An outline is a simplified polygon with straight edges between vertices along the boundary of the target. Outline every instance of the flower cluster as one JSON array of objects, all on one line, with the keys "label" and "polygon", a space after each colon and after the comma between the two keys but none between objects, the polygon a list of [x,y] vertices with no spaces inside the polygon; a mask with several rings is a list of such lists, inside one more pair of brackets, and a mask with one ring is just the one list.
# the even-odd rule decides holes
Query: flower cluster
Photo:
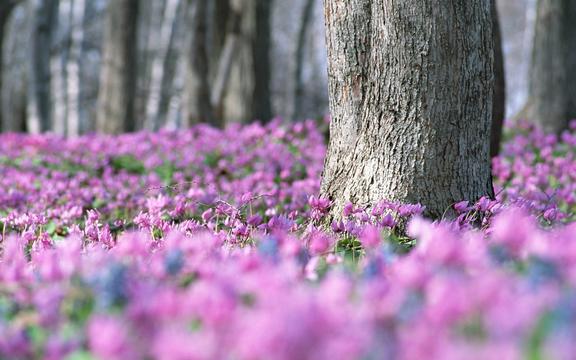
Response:
[{"label": "flower cluster", "polygon": [[[327,222],[330,202],[317,196],[325,148],[323,136],[312,121],[285,127],[276,122],[268,125],[232,126],[222,132],[202,125],[182,132],[141,133],[116,137],[90,136],[67,141],[51,136],[0,135],[0,228],[2,235],[0,262],[0,358],[85,359],[490,359],[570,359],[576,351],[573,340],[576,329],[576,230],[574,197],[576,178],[576,134],[567,132],[557,139],[523,125],[512,130],[501,157],[494,160],[498,198],[453,204],[455,217],[433,223],[422,218],[423,206],[383,201],[368,208],[347,204],[339,221]],[[408,237],[401,237],[394,231],[399,223],[407,224]]]}]

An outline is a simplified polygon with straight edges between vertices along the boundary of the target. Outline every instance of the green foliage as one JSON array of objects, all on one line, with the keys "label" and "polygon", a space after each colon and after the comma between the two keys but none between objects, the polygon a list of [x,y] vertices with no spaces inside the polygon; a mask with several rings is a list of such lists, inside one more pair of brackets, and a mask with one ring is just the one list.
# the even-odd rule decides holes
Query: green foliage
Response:
[{"label": "green foliage", "polygon": [[124,155],[121,155],[111,158],[110,161],[111,166],[117,171],[123,170],[129,173],[136,174],[143,174],[146,172],[146,168],[142,162],[132,155],[128,154]]},{"label": "green foliage", "polygon": [[173,182],[173,178],[174,174],[177,169],[176,169],[175,165],[168,161],[165,161],[163,164],[155,168],[155,172],[160,178],[164,184],[166,186],[171,185]]},{"label": "green foliage", "polygon": [[541,317],[532,333],[529,338],[526,348],[526,359],[531,360],[545,360],[543,352],[543,346],[545,342],[546,338],[550,331],[552,327],[552,317],[550,314],[546,314]]},{"label": "green foliage", "polygon": [[215,168],[221,158],[221,156],[218,151],[213,151],[206,154],[204,160],[204,164],[209,167],[211,168]]}]

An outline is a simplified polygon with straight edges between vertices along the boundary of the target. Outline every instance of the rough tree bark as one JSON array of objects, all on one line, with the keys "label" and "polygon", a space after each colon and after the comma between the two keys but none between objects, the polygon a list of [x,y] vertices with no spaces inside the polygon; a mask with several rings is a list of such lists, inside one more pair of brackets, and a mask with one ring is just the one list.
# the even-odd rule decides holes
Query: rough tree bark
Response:
[{"label": "rough tree bark", "polygon": [[101,75],[99,97],[99,109],[97,121],[97,130],[106,133],[119,133],[123,131],[135,131],[134,100],[136,95],[137,67],[137,23],[139,8],[139,0],[115,0],[109,2],[106,18],[103,52],[103,63]]},{"label": "rough tree bark", "polygon": [[499,16],[496,3],[496,0],[491,0],[492,17],[493,21],[494,53],[494,67],[495,81],[494,88],[493,111],[491,136],[490,153],[492,158],[498,155],[500,150],[503,127],[503,123],[506,115],[506,86],[504,60],[503,54],[501,33],[500,28]]},{"label": "rough tree bark", "polygon": [[383,199],[426,205],[426,215],[437,218],[443,216],[456,201],[475,200],[483,196],[493,196],[490,169],[489,145],[494,81],[492,22],[490,2],[482,0],[459,1],[407,0],[325,0],[325,15],[329,69],[330,106],[332,114],[331,134],[320,194],[333,200],[332,214],[338,218],[346,201],[369,206]]},{"label": "rough tree bark", "polygon": [[576,3],[572,0],[539,0],[537,4],[537,10],[529,85],[529,92],[526,110],[526,117],[538,124],[547,132],[554,133],[559,133],[568,127],[569,121],[576,118],[576,50],[576,27],[573,23],[576,18]]}]

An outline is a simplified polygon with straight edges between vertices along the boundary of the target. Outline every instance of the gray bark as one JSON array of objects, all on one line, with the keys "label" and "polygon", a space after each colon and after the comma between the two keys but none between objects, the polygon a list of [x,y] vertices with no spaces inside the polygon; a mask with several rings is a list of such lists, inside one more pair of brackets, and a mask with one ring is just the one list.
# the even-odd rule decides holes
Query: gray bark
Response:
[{"label": "gray bark", "polygon": [[119,133],[123,131],[134,131],[136,127],[134,112],[134,101],[136,94],[137,68],[137,24],[139,5],[139,0],[115,0],[109,2],[106,20],[103,50],[103,62],[100,85],[99,98],[99,110],[97,122],[97,129],[102,132],[109,133]]},{"label": "gray bark", "polygon": [[[229,77],[227,81],[226,92],[224,99],[223,111],[225,120],[247,122],[256,119],[266,122],[270,120],[271,116],[270,87],[269,88],[271,70],[269,58],[270,42],[271,0],[241,0],[232,2],[232,11],[239,12],[241,17],[239,37],[233,30],[228,33],[227,44],[233,38],[235,49]],[[235,21],[233,14],[230,21]]]},{"label": "gray bark", "polygon": [[[210,2],[212,6],[211,13],[211,24],[209,30],[209,39],[208,44],[211,62],[212,63],[218,63],[222,53],[225,43],[228,30],[230,25],[229,18],[232,14],[232,10],[230,6],[230,0],[214,0]],[[216,75],[217,68],[215,66],[211,71],[211,78],[213,79]]]},{"label": "gray bark", "polygon": [[67,88],[68,100],[66,120],[67,120],[67,130],[66,132],[68,137],[75,137],[80,135],[81,113],[82,113],[81,104],[81,98],[82,94],[81,87],[81,73],[82,55],[84,36],[84,30],[85,0],[74,0],[72,4],[72,15],[70,53],[66,66],[67,78]]},{"label": "gray bark", "polygon": [[252,48],[253,54],[254,92],[252,100],[252,112],[251,116],[248,120],[258,119],[263,122],[269,122],[273,116],[272,111],[270,92],[271,70],[270,52],[271,48],[271,34],[272,12],[273,0],[253,0],[255,3],[255,19],[254,17],[255,27]]},{"label": "gray bark", "polygon": [[191,34],[191,40],[189,44],[189,49],[186,59],[185,110],[185,121],[188,126],[198,122],[206,122],[218,126],[222,123],[216,123],[211,103],[209,80],[209,70],[207,46],[206,42],[207,38],[207,0],[196,0],[196,5],[195,9],[191,9],[193,17],[190,22],[193,27]]},{"label": "gray bark", "polygon": [[506,85],[504,60],[500,27],[499,16],[495,0],[491,0],[493,26],[494,48],[494,65],[495,79],[493,107],[491,138],[490,151],[491,157],[496,157],[499,153],[502,135],[504,119],[506,115]]},{"label": "gray bark", "polygon": [[489,145],[494,81],[492,20],[490,2],[482,0],[459,1],[405,0],[325,0],[325,10],[330,98],[332,121],[330,125],[331,136],[322,180],[321,195],[334,201],[333,216],[340,216],[344,204],[348,201],[368,206],[384,199],[406,203],[420,203],[426,206],[426,215],[437,218],[443,216],[456,201],[475,200],[483,196],[493,196],[490,169]]},{"label": "gray bark", "polygon": [[70,51],[72,20],[72,0],[59,0],[58,5],[57,19],[58,27],[55,37],[55,42],[50,61],[51,75],[51,81],[50,86],[51,90],[52,118],[53,131],[57,134],[62,136],[66,135],[68,107],[67,66]]},{"label": "gray bark", "polygon": [[162,18],[162,22],[158,34],[160,47],[158,53],[152,58],[152,71],[150,87],[146,109],[146,128],[154,130],[158,130],[160,126],[162,119],[161,106],[164,87],[168,63],[170,61],[169,56],[174,45],[177,14],[180,7],[180,0],[167,0]]},{"label": "gray bark", "polygon": [[[7,24],[13,9],[15,5],[15,1],[5,0],[0,3],[0,97],[2,93],[3,83],[3,67],[4,45],[4,41],[6,30]],[[2,104],[0,104],[0,131],[3,127],[3,122],[2,117],[3,113]]]},{"label": "gray bark", "polygon": [[177,73],[183,69],[182,63],[185,51],[180,50],[186,47],[186,38],[188,30],[186,26],[186,1],[181,1],[179,5],[179,9],[175,20],[173,38],[164,62],[164,71],[161,88],[161,93],[159,107],[159,116],[162,120],[162,126],[166,126],[176,118],[180,117],[181,93],[183,92],[184,76],[180,79],[176,79]]},{"label": "gray bark", "polygon": [[18,132],[24,132],[28,131],[27,115],[28,109],[28,99],[29,75],[28,62],[30,47],[29,36],[31,32],[31,23],[26,4],[22,3],[22,6],[18,6],[14,8],[12,14],[6,24],[2,57],[2,84],[0,98],[0,111],[2,111],[2,125],[3,131]]},{"label": "gray bark", "polygon": [[302,14],[300,26],[298,33],[297,45],[295,59],[294,82],[294,100],[291,119],[296,120],[302,116],[302,103],[304,92],[303,70],[304,66],[304,60],[306,40],[311,23],[314,8],[315,0],[306,0]]},{"label": "gray bark", "polygon": [[538,0],[529,86],[528,104],[526,110],[528,119],[538,123],[546,132],[559,133],[568,127],[569,121],[576,118],[576,50],[576,27],[573,22],[576,18],[576,3],[572,0]]},{"label": "gray bark", "polygon": [[36,132],[44,132],[50,130],[52,126],[51,85],[51,71],[50,67],[51,53],[51,49],[54,39],[55,28],[57,24],[58,8],[59,0],[32,1],[33,19],[33,28],[32,32],[30,62],[31,79],[29,90],[30,105],[29,118],[35,119],[35,127]]}]

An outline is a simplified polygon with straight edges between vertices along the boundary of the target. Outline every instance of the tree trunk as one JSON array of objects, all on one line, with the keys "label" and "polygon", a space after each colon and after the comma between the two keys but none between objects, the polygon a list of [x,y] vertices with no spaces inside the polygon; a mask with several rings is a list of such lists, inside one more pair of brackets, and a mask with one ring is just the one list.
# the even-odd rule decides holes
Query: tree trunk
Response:
[{"label": "tree trunk", "polygon": [[28,62],[30,47],[29,39],[31,32],[31,24],[27,4],[24,3],[14,8],[12,14],[6,24],[5,29],[2,59],[2,86],[0,96],[0,109],[2,112],[3,124],[2,122],[3,131],[16,132],[28,132],[28,127],[27,119],[28,105],[29,69]]},{"label": "tree trunk", "polygon": [[54,50],[53,48],[50,61],[51,75],[51,84],[50,82],[52,109],[52,130],[57,134],[61,136],[66,136],[68,107],[67,64],[69,58],[71,38],[72,14],[73,0],[59,0],[58,5],[57,18],[58,30],[56,33]]},{"label": "tree trunk", "polygon": [[328,67],[332,121],[330,125],[331,136],[323,175],[321,195],[334,201],[332,214],[338,218],[346,201],[369,206],[383,199],[405,203],[419,203],[426,206],[426,215],[436,218],[442,217],[459,200],[475,200],[483,196],[493,196],[490,169],[489,143],[494,85],[492,21],[490,3],[482,0],[457,1],[407,0],[325,0],[325,22],[327,27]]},{"label": "tree trunk", "polygon": [[137,24],[139,5],[139,0],[115,0],[109,2],[106,18],[103,52],[103,64],[101,76],[99,98],[99,110],[97,122],[97,129],[102,132],[109,133],[119,133],[123,131],[135,131],[134,100],[136,95],[137,65]]},{"label": "tree trunk", "polygon": [[51,51],[55,30],[57,26],[58,6],[59,0],[46,0],[38,3],[32,3],[33,16],[33,26],[32,41],[30,61],[30,69],[31,71],[29,93],[30,108],[29,118],[37,119],[34,123],[34,132],[44,132],[50,130],[52,125],[51,88],[51,71],[50,67]]},{"label": "tree trunk", "polygon": [[[2,88],[3,84],[2,79],[3,73],[3,69],[4,43],[5,31],[9,19],[13,9],[15,5],[15,1],[5,1],[0,2],[0,96],[2,93]],[[0,103],[0,132],[4,126],[3,124],[2,117],[3,110]]]},{"label": "tree trunk", "polygon": [[206,21],[207,15],[207,0],[196,0],[196,6],[192,12],[193,16],[190,22],[193,27],[189,49],[186,59],[185,107],[185,122],[188,126],[200,122],[206,122],[218,126],[222,123],[216,123],[211,104],[210,95],[208,54],[207,49],[207,25]]},{"label": "tree trunk", "polygon": [[576,118],[576,50],[576,27],[573,23],[576,18],[576,3],[572,0],[539,0],[537,4],[537,10],[531,68],[530,75],[527,117],[541,126],[546,132],[559,133],[568,127],[569,121]]},{"label": "tree trunk", "polygon": [[496,4],[496,0],[491,0],[492,15],[493,23],[494,49],[494,70],[495,78],[492,121],[491,140],[490,149],[491,157],[494,157],[498,155],[500,150],[504,119],[506,115],[506,86],[504,60],[503,53],[500,26],[498,11]]},{"label": "tree trunk", "polygon": [[267,123],[271,117],[271,106],[269,85],[271,72],[269,55],[270,47],[271,0],[232,0],[231,12],[236,12],[238,16],[230,15],[230,21],[235,24],[240,17],[240,30],[239,35],[235,30],[235,25],[230,26],[226,44],[221,58],[226,58],[229,43],[234,43],[233,62],[230,67],[223,105],[223,112],[225,120],[247,122],[257,119]]},{"label": "tree trunk", "polygon": [[177,14],[180,7],[180,0],[167,0],[159,33],[159,42],[160,44],[158,54],[152,58],[152,71],[150,87],[146,109],[146,128],[154,130],[159,130],[161,119],[160,105],[162,101],[162,92],[165,81],[167,63],[169,61],[168,57],[174,44],[174,38]]},{"label": "tree trunk", "polygon": [[[211,22],[209,30],[210,36],[210,40],[208,44],[210,56],[210,62],[215,64],[219,61],[225,44],[227,33],[230,25],[229,18],[232,14],[232,10],[230,6],[230,0],[212,0],[212,5],[213,7],[211,15]],[[217,69],[215,66],[211,71],[211,79],[215,78]]]},{"label": "tree trunk", "polygon": [[252,114],[248,120],[258,119],[263,122],[269,122],[273,116],[272,112],[270,86],[271,76],[271,60],[270,62],[272,10],[274,0],[253,0],[255,3],[255,19],[254,17],[255,27],[252,48],[253,53],[254,93],[252,99]]},{"label": "tree trunk", "polygon": [[72,6],[72,17],[70,53],[66,68],[67,76],[68,102],[67,111],[67,137],[76,137],[80,135],[81,113],[82,113],[81,104],[81,98],[82,94],[81,87],[81,73],[82,53],[84,37],[84,30],[85,0],[74,0]]},{"label": "tree trunk", "polygon": [[304,83],[302,77],[303,77],[304,59],[306,41],[312,18],[314,8],[315,0],[305,0],[305,3],[302,15],[298,36],[295,60],[294,83],[294,99],[291,120],[298,120],[302,115],[302,101],[304,93]]}]

